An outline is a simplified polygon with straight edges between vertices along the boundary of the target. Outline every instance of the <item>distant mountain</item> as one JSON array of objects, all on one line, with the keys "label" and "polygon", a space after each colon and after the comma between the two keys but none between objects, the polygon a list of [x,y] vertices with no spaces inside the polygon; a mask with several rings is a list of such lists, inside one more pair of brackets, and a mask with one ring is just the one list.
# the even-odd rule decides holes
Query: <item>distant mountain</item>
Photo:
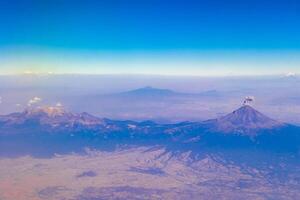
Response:
[{"label": "distant mountain", "polygon": [[165,89],[155,88],[150,86],[146,86],[146,87],[136,89],[125,92],[123,92],[118,94],[124,96],[143,97],[147,97],[145,98],[154,97],[216,97],[219,95],[218,91],[214,90],[210,90],[198,93],[191,93],[177,92],[169,89]]},{"label": "distant mountain", "polygon": [[254,134],[258,132],[263,129],[269,129],[282,127],[286,125],[286,124],[278,122],[266,116],[248,105],[245,105],[227,115],[213,120],[208,120],[206,123],[210,125],[214,131],[225,133],[231,133],[250,134]]},{"label": "distant mountain", "polygon": [[145,97],[154,96],[167,96],[180,95],[184,93],[179,93],[168,89],[164,89],[154,88],[150,86],[145,86],[147,87],[140,88],[133,90],[132,90],[125,92],[120,93],[121,95],[132,96],[147,96]]},{"label": "distant mountain", "polygon": [[194,94],[194,95],[202,97],[215,97],[213,98],[219,97],[221,96],[219,91],[215,90],[206,90],[208,91],[204,91],[199,93]]},{"label": "distant mountain", "polygon": [[129,95],[148,96],[180,96],[199,97],[217,97],[221,94],[216,90],[209,90],[197,93],[190,93],[182,92],[178,92],[168,89],[155,88],[150,86],[146,86],[146,87],[136,89],[125,92],[119,93],[125,95]]}]

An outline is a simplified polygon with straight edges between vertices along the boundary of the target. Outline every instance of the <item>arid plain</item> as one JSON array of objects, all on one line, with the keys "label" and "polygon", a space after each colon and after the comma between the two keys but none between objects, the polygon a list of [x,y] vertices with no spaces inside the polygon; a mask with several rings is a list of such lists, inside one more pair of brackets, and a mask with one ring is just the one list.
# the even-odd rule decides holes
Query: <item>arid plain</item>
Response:
[{"label": "arid plain", "polygon": [[290,178],[284,177],[289,181],[282,182],[277,178],[271,176],[272,166],[262,170],[246,166],[238,166],[233,163],[229,163],[217,156],[209,155],[195,160],[191,160],[188,152],[178,154],[170,153],[159,147],[151,148],[136,148],[106,152],[87,150],[87,154],[83,155],[76,154],[64,155],[57,155],[51,159],[35,158],[27,156],[16,158],[0,158],[0,200],[20,199],[25,200],[39,200],[43,199],[54,200],[84,200],[107,199],[284,199],[295,199],[300,198],[299,193],[300,185],[293,174],[289,172]]}]

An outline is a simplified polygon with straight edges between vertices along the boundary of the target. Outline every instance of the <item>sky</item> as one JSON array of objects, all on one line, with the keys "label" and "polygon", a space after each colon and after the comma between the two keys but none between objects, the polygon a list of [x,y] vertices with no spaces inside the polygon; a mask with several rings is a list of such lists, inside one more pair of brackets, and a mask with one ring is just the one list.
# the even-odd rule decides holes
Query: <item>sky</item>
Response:
[{"label": "sky", "polygon": [[104,0],[100,1],[36,0],[17,1],[13,0],[2,0],[0,4],[0,74],[37,73],[120,74],[144,74],[221,76],[232,75],[271,75],[300,73],[300,2],[296,0],[200,0],[196,1],[188,0],[183,1],[143,0]]}]

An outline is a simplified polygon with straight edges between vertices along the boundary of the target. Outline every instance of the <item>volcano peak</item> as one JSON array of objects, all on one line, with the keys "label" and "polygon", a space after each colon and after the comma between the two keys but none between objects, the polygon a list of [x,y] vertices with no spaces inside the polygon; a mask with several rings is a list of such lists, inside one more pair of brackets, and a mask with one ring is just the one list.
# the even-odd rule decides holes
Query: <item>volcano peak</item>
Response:
[{"label": "volcano peak", "polygon": [[243,106],[229,114],[219,118],[215,120],[215,126],[218,131],[221,131],[227,133],[233,132],[244,133],[255,133],[261,130],[262,129],[269,129],[275,127],[282,126],[283,124],[272,119],[258,111],[249,105],[243,105]]}]

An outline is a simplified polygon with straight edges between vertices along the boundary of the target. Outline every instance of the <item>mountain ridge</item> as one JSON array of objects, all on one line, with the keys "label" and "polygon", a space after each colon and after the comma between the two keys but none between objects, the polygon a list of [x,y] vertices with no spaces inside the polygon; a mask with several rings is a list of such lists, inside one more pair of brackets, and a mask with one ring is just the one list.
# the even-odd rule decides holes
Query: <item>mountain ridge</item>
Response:
[{"label": "mountain ridge", "polygon": [[[200,122],[185,122],[173,124],[160,124],[150,121],[139,122],[131,121],[119,121],[96,117],[87,113],[70,113],[66,111],[52,112],[48,113],[49,109],[38,109],[30,112],[26,111],[3,116],[0,116],[0,150],[3,145],[12,147],[18,153],[28,149],[33,151],[37,150],[48,154],[57,153],[57,151],[66,152],[80,151],[87,147],[96,148],[112,148],[136,146],[164,146],[169,149],[176,151],[189,150],[198,152],[202,149],[212,149],[216,148],[231,149],[265,149],[276,152],[281,151],[292,153],[299,152],[300,148],[300,127],[277,122],[265,116],[252,108],[247,107],[243,107],[221,118]],[[246,123],[246,126],[241,128],[242,123]],[[257,123],[253,129],[253,122]],[[234,127],[232,122],[237,122]],[[251,126],[247,127],[249,121]],[[227,124],[231,125],[229,130]],[[221,125],[225,124],[225,128]]]},{"label": "mountain ridge", "polygon": [[178,127],[189,129],[191,126],[208,131],[229,134],[241,134],[253,136],[262,130],[264,130],[283,127],[289,124],[278,122],[268,117],[248,105],[243,105],[238,109],[226,115],[216,119],[212,119],[201,122],[188,122],[172,124],[157,124],[151,121],[138,122],[130,121],[121,121],[102,118],[97,117],[85,112],[81,113],[73,113],[65,111],[62,107],[42,107],[26,109],[26,110],[20,113],[14,113],[7,115],[0,116],[0,132],[2,127],[14,127],[14,125],[22,125],[26,127],[26,123],[36,122],[36,126],[43,125],[54,128],[64,128],[68,127],[69,131],[72,131],[72,127],[79,126],[83,129],[92,129],[101,131],[105,128],[108,132],[111,127],[128,128],[138,130],[139,128],[145,130],[145,127],[149,129],[154,128],[164,129],[168,132],[172,132],[172,128],[178,129]]}]

